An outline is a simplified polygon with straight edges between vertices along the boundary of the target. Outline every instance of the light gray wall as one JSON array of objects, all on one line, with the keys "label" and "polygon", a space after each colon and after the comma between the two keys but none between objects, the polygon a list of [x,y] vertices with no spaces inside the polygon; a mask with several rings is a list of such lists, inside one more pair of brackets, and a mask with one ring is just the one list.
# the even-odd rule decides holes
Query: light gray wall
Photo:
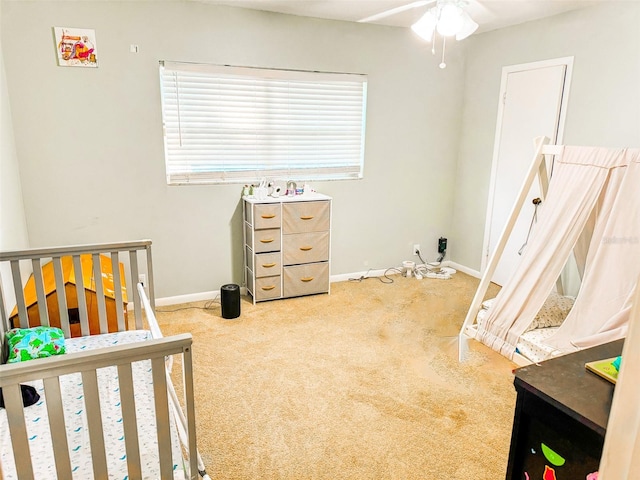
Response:
[{"label": "light gray wall", "polygon": [[[25,213],[23,205],[21,185],[18,161],[15,148],[10,105],[6,82],[4,61],[0,47],[0,250],[17,250],[29,247]],[[8,314],[15,302],[15,295],[9,287],[13,283],[8,281],[11,277],[10,267],[6,264],[1,267],[0,274],[6,307]]]},{"label": "light gray wall", "polygon": [[456,180],[451,245],[452,260],[476,270],[480,269],[485,221],[502,67],[560,57],[575,56],[564,139],[564,144],[621,147],[640,147],[640,20],[640,2],[610,2],[605,4],[471,37],[467,46],[462,130]]},{"label": "light gray wall", "polygon": [[[427,258],[435,259],[438,236],[447,235],[451,217],[462,98],[463,68],[460,45],[448,49],[448,69],[441,71],[426,45],[406,29],[321,20],[208,5],[197,2],[2,2],[2,35],[30,243],[37,246],[152,238],[157,289],[160,297],[216,290],[225,283],[242,281],[240,186],[205,186],[167,187],[165,180],[158,79],[159,59],[284,68],[365,73],[369,75],[365,179],[360,181],[338,181],[312,185],[333,198],[332,275],[400,265],[402,260],[411,259],[411,245],[420,243]],[[52,26],[93,28],[96,32],[99,69],[56,67]],[[129,54],[129,44],[139,44],[140,54]]]}]

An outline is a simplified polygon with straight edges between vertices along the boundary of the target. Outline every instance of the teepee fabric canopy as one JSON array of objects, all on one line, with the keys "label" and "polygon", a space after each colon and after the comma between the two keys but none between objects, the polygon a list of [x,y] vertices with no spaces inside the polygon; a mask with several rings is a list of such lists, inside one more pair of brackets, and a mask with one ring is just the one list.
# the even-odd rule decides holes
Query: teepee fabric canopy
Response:
[{"label": "teepee fabric canopy", "polygon": [[632,293],[640,274],[640,149],[609,149],[594,147],[565,147],[556,158],[548,193],[538,212],[538,219],[518,268],[496,298],[485,322],[478,327],[476,338],[509,358],[513,357],[519,337],[525,332],[551,292],[573,250],[582,278],[581,287],[572,310],[563,324],[546,342],[560,353],[594,345],[625,336]]}]

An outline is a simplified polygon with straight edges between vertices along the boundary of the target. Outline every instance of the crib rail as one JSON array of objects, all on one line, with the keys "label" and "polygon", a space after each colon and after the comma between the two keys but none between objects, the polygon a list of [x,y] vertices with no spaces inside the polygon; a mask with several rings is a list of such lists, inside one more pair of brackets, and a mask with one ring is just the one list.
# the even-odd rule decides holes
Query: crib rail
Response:
[{"label": "crib rail", "polygon": [[[102,264],[106,262],[105,253],[111,261],[111,274],[109,281],[113,283],[113,293],[117,318],[117,331],[125,331],[125,307],[122,292],[126,284],[133,286],[138,283],[140,268],[139,260],[146,273],[148,294],[151,307],[155,310],[155,301],[153,279],[153,271],[150,240],[137,241],[83,245],[49,248],[40,248],[17,251],[0,252],[0,271],[10,271],[10,279],[3,278],[4,284],[9,283],[15,298],[18,319],[20,327],[33,326],[34,321],[30,319],[23,289],[25,284],[24,271],[31,271],[37,299],[37,321],[44,326],[50,326],[50,318],[54,316],[59,319],[60,326],[67,337],[71,336],[71,325],[65,288],[65,275],[69,276],[69,270],[73,271],[75,287],[80,334],[84,336],[93,333],[109,333],[104,291],[106,287],[103,278]],[[90,326],[85,289],[92,288],[96,291],[97,312],[99,331],[93,332]],[[45,285],[42,266],[51,261],[54,274],[54,284],[53,289],[56,293],[57,309],[47,306],[47,295],[52,289],[50,283],[48,290]],[[12,328],[6,297],[3,291],[3,282],[0,281],[0,334],[4,334],[8,329]],[[133,310],[135,318],[135,328],[142,329],[142,305],[139,293],[134,287],[127,291],[129,301],[133,300]],[[82,257],[91,256],[92,272],[83,272]],[[90,273],[91,285],[85,285],[83,274]],[[71,265],[63,269],[63,259],[71,259]],[[121,261],[126,266],[123,278],[119,266]],[[3,268],[8,264],[10,268]]]},{"label": "crib rail", "polygon": [[[95,478],[108,478],[106,453],[101,420],[101,410],[97,382],[97,369],[113,365],[117,366],[119,386],[122,393],[122,414],[129,475],[131,479],[140,478],[141,466],[137,429],[137,419],[133,396],[134,384],[132,374],[132,363],[143,360],[151,360],[161,478],[173,479],[169,403],[164,356],[178,354],[182,355],[184,389],[185,393],[186,427],[190,431],[188,448],[192,452],[196,452],[191,349],[192,339],[189,333],[139,343],[129,344],[0,366],[0,385],[4,395],[5,405],[18,477],[25,480],[34,479],[34,474],[23,410],[20,383],[41,379],[43,380],[58,478],[72,478],[59,380],[59,376],[80,372],[83,380],[93,467]],[[197,459],[193,454],[189,461],[190,478],[197,478]]]}]

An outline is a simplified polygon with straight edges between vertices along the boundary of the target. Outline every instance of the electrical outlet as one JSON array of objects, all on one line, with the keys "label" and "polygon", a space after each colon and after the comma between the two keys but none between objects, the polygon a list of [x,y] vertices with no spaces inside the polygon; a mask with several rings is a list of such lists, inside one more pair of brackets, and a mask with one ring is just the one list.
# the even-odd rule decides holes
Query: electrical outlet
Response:
[{"label": "electrical outlet", "polygon": [[139,274],[138,278],[138,282],[142,284],[144,288],[145,285],[146,287],[146,275],[144,274]]},{"label": "electrical outlet", "polygon": [[420,245],[418,244],[414,244],[413,247],[413,255],[419,255],[420,251]]},{"label": "electrical outlet", "polygon": [[440,237],[438,241],[438,253],[442,254],[446,251],[447,247],[447,238],[443,237]]}]

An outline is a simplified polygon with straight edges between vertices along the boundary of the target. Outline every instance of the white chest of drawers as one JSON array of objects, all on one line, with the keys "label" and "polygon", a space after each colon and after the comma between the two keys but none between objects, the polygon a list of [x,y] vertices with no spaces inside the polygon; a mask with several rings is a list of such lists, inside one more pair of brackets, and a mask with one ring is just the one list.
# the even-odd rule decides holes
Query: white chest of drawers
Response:
[{"label": "white chest of drawers", "polygon": [[331,198],[323,194],[314,193],[291,197],[270,198],[263,200],[258,200],[248,197],[243,197],[244,241],[244,264],[245,284],[254,302],[329,292],[331,215]]}]

